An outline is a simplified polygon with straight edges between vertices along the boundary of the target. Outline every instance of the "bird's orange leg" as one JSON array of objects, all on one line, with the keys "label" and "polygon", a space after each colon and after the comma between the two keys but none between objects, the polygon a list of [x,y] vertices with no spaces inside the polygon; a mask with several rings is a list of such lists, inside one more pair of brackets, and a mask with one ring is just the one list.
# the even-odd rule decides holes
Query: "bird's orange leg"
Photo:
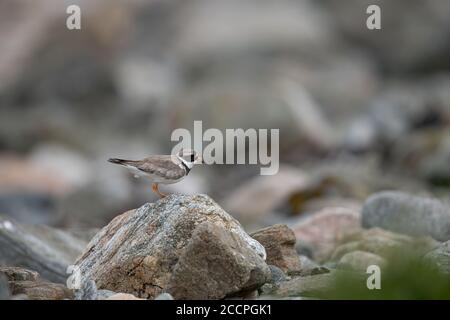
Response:
[{"label": "bird's orange leg", "polygon": [[152,186],[152,191],[156,193],[156,195],[157,193],[159,197],[162,198],[166,197],[167,195],[160,192],[158,188],[158,184],[157,183],[153,183]]}]

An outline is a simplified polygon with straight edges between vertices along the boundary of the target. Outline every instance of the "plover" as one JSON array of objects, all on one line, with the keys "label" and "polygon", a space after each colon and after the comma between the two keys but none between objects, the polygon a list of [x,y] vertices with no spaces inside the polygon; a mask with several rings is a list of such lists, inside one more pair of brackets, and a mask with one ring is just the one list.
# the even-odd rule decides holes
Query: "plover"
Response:
[{"label": "plover", "polygon": [[201,156],[197,154],[194,150],[181,150],[177,155],[153,155],[140,160],[129,160],[114,158],[108,159],[109,162],[121,165],[127,168],[137,177],[142,176],[150,179],[152,183],[152,190],[161,198],[166,196],[166,194],[161,193],[158,188],[158,184],[172,184],[178,182],[187,176],[195,164],[203,163]]}]

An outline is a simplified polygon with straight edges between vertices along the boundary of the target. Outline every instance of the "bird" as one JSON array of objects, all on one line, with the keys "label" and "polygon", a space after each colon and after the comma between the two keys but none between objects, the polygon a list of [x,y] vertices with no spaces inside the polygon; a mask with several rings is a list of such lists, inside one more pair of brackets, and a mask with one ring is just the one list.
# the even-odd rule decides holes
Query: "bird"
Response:
[{"label": "bird", "polygon": [[181,149],[177,154],[169,155],[152,155],[140,160],[130,160],[115,158],[108,159],[109,162],[123,166],[133,173],[135,177],[147,177],[152,183],[152,191],[157,194],[161,199],[168,195],[159,191],[159,184],[172,184],[180,181],[187,176],[195,164],[203,163],[202,157],[196,151],[189,149]]}]

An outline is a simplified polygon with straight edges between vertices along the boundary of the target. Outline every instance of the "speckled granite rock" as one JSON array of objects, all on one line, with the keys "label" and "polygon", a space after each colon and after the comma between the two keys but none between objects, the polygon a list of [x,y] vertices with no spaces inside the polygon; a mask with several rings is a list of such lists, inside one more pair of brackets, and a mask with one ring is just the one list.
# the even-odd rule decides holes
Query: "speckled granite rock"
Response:
[{"label": "speckled granite rock", "polygon": [[[231,282],[213,297],[220,298],[237,291],[262,285],[270,276],[270,271],[265,262],[266,253],[264,247],[245,233],[238,221],[228,214],[206,195],[171,195],[151,204],[145,204],[141,208],[129,211],[117,217],[94,237],[77,261],[82,277],[82,282],[91,280],[95,281],[99,289],[107,289],[117,292],[130,293],[141,298],[153,298],[163,292],[178,293],[181,298],[199,297],[212,297],[206,284],[200,284],[191,291],[186,291],[180,287],[177,276],[181,276],[187,281],[193,281],[196,277],[194,265],[205,262],[198,258],[213,259],[212,263],[227,261],[231,277],[226,280]],[[196,274],[204,281],[216,281],[218,274],[223,271],[223,265],[217,265],[218,269],[201,265],[202,275]],[[188,280],[185,268],[192,268],[191,275]],[[218,249],[225,250],[223,257],[217,254]],[[242,254],[239,258],[230,256],[234,252]],[[211,252],[198,252],[200,247]],[[204,243],[209,241],[211,245],[205,247]],[[252,276],[260,274],[256,281]],[[194,257],[186,256],[189,251]],[[242,273],[236,276],[233,272]],[[166,291],[169,286],[172,291]]]}]

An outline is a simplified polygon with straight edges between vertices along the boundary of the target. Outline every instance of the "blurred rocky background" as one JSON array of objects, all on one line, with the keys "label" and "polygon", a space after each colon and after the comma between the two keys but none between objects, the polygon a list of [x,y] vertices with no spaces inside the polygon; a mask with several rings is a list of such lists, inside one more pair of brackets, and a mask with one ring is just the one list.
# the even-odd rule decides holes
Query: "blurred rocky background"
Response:
[{"label": "blurred rocky background", "polygon": [[[194,120],[203,120],[203,128],[280,128],[280,172],[273,176],[260,176],[258,165],[199,165],[182,183],[162,187],[163,191],[187,194],[206,193],[241,223],[248,232],[279,223],[287,224],[295,232],[298,253],[319,263],[338,261],[346,252],[336,253],[337,242],[354,232],[360,233],[357,242],[370,238],[361,228],[377,227],[411,236],[429,236],[442,243],[450,239],[448,198],[450,194],[450,3],[446,0],[423,1],[419,0],[275,0],[147,0],[0,0],[0,216],[0,239],[10,239],[10,230],[19,230],[38,239],[46,238],[46,250],[64,255],[43,278],[57,282],[64,280],[65,261],[73,261],[98,229],[106,225],[118,214],[156,200],[150,184],[105,161],[110,157],[140,158],[152,154],[169,154],[174,144],[170,140],[170,133],[177,128],[192,129]],[[31,251],[0,248],[0,265],[15,264],[33,269],[26,257],[36,253],[35,261],[45,260],[36,244],[24,235]],[[80,5],[82,12],[82,30],[67,30],[66,25],[66,7],[72,4]],[[382,30],[366,29],[366,9],[371,3],[381,6]],[[385,216],[393,207],[404,213],[399,219]],[[378,251],[362,245],[353,249],[378,255]],[[409,243],[414,240],[394,240],[377,232],[374,237]],[[405,193],[375,194],[384,190],[397,190]],[[450,255],[448,247],[442,246],[443,255]]]}]

